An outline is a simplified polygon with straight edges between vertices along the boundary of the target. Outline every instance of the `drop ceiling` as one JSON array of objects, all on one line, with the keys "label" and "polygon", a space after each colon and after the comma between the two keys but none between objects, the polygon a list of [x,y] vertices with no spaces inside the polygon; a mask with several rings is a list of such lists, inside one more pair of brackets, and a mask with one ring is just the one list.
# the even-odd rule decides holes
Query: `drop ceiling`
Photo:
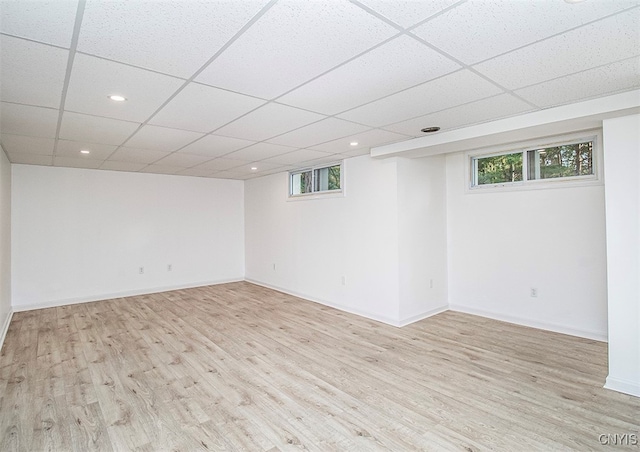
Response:
[{"label": "drop ceiling", "polygon": [[[640,0],[589,0],[575,4],[557,0],[404,1],[382,0],[266,0],[152,1],[57,0],[47,1],[0,0],[0,141],[11,162],[15,163],[237,179],[246,179],[369,153],[370,148],[420,137],[422,127],[441,126],[441,132],[640,88]],[[128,98],[124,103],[108,99],[112,93]]]}]

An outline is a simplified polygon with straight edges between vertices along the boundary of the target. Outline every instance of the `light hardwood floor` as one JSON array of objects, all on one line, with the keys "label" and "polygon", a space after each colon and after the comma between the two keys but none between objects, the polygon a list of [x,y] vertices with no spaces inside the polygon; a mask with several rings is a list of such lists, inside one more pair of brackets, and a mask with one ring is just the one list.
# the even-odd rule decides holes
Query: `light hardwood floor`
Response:
[{"label": "light hardwood floor", "polygon": [[15,313],[0,358],[0,451],[132,450],[238,450],[261,451],[294,450],[501,450],[505,451],[614,450],[600,444],[599,434],[639,434],[640,399],[603,389],[607,357],[606,344],[452,312],[447,312],[399,329],[247,283],[230,284]]}]

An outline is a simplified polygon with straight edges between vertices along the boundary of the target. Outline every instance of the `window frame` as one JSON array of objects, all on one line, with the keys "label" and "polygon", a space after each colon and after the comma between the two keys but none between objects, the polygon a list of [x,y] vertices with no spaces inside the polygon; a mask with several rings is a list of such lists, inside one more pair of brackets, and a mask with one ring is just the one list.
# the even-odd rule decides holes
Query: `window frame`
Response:
[{"label": "window frame", "polygon": [[[592,185],[601,185],[603,181],[602,163],[603,159],[602,152],[602,131],[598,129],[536,139],[469,151],[465,152],[465,192],[470,193],[500,191],[542,189]],[[592,158],[593,174],[542,179],[529,179],[528,152],[557,146],[580,143],[592,140]],[[512,154],[521,153],[523,158],[522,165],[522,181],[477,185],[477,159]]]},{"label": "window frame", "polygon": [[[288,172],[288,200],[317,199],[331,197],[345,197],[345,169],[344,160],[342,160],[313,166],[297,168]],[[340,165],[340,189],[315,191],[316,183],[316,171],[322,169]],[[293,194],[293,176],[310,171],[312,175],[311,182],[312,191],[308,193]]]}]

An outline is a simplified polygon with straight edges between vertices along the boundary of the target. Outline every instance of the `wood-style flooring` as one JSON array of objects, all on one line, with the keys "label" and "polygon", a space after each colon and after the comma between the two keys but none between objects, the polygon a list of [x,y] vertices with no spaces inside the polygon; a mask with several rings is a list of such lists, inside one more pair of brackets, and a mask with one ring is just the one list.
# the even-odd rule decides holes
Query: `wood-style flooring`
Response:
[{"label": "wood-style flooring", "polygon": [[242,450],[253,451],[310,450],[470,451],[637,450],[637,446],[603,446],[600,435],[640,434],[640,399],[601,388],[607,373],[606,344],[449,311],[399,329],[254,285],[243,282],[15,313],[0,358],[0,451],[105,451]]}]

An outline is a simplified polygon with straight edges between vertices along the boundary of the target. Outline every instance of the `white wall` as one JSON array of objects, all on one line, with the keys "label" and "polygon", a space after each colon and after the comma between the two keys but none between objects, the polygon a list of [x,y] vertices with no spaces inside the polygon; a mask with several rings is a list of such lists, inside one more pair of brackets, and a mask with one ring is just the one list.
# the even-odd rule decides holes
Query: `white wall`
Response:
[{"label": "white wall", "polygon": [[405,323],[447,309],[447,240],[446,217],[446,159],[443,155],[428,158],[414,159],[398,158],[398,223],[399,259],[400,323]]},{"label": "white wall", "polygon": [[346,310],[391,323],[398,321],[398,235],[396,182],[397,168],[395,159],[377,161],[365,156],[344,160],[346,197],[288,201],[288,177],[286,172],[247,181],[245,185],[246,263],[246,278],[250,280]]},{"label": "white wall", "polygon": [[[604,198],[603,185],[521,191],[465,192],[466,177],[463,153],[447,155],[447,182],[449,289],[450,308],[540,328],[604,340],[607,334],[607,297]],[[538,289],[537,299],[530,296],[530,288]]]},{"label": "white wall", "polygon": [[288,174],[278,174],[248,181],[245,186],[246,242],[246,279],[348,311],[396,325],[402,325],[446,309],[446,234],[444,157],[411,160],[400,158],[377,160],[363,156],[344,160],[346,196],[303,200],[287,200]]},{"label": "white wall", "polygon": [[[244,241],[243,182],[238,181],[159,175],[20,165],[13,165],[12,220],[12,299],[14,310],[107,298],[121,294],[144,293],[165,289],[242,279],[244,274]],[[144,274],[139,274],[139,267],[144,267]],[[171,263],[173,271],[166,270]]]},{"label": "white wall", "polygon": [[10,321],[11,305],[11,165],[3,149],[0,146],[0,347],[1,347]]},{"label": "white wall", "polygon": [[640,213],[640,180],[638,176],[640,172],[640,114],[604,121],[603,128],[605,151],[607,243],[608,298],[609,332],[609,371],[606,387],[640,397]]}]

